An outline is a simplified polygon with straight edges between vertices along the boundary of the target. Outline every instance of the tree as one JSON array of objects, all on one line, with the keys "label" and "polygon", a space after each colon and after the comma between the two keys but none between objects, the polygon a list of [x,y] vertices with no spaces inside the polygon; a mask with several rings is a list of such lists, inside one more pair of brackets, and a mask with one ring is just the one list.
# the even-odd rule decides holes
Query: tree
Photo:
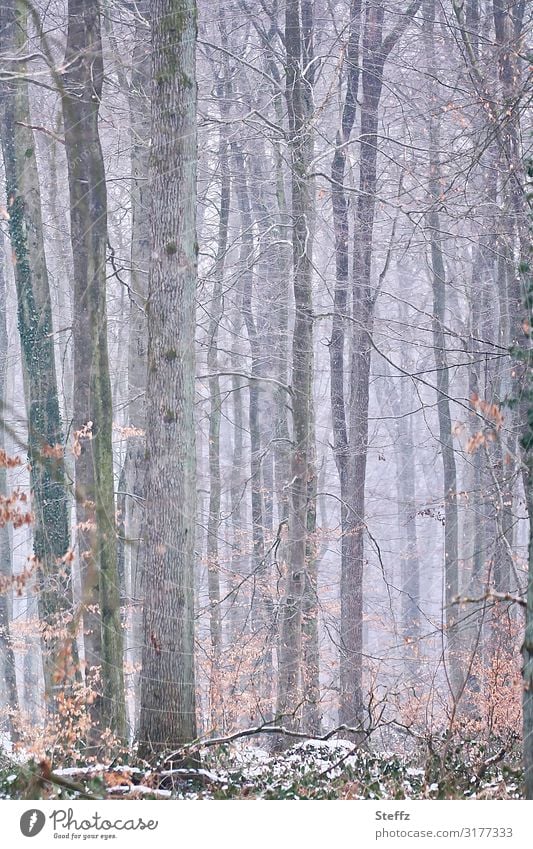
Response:
[{"label": "tree", "polygon": [[[208,586],[210,606],[210,633],[212,650],[211,711],[214,726],[218,724],[216,720],[222,715],[222,696],[219,670],[222,647],[222,634],[220,602],[220,571],[218,537],[220,526],[221,498],[220,453],[220,429],[222,400],[218,372],[218,337],[223,308],[223,293],[224,271],[228,240],[228,228],[231,193],[231,187],[228,156],[229,152],[226,127],[222,127],[220,134],[218,156],[220,167],[220,201],[217,246],[213,272],[213,301],[208,332],[207,364],[209,373],[210,408],[209,415],[209,478],[210,482],[207,539]],[[227,81],[218,81],[217,90],[221,99],[221,122],[227,118]],[[220,28],[224,29],[223,12],[219,7]]]},{"label": "tree", "polygon": [[[128,421],[129,427],[124,465],[125,498],[125,556],[128,564],[129,596],[132,606],[131,649],[131,661],[137,667],[141,661],[142,629],[142,606],[144,558],[144,503],[146,468],[146,414],[145,397],[147,373],[147,324],[146,307],[148,291],[148,272],[150,257],[150,200],[149,196],[150,114],[150,75],[149,2],[137,3],[138,14],[135,19],[135,41],[129,97],[131,128],[131,161],[132,177],[131,190],[132,212],[131,243],[131,286],[129,320],[128,371]],[[139,681],[136,673],[134,679],[135,714],[137,719],[139,700]]]},{"label": "tree", "polygon": [[151,577],[145,584],[143,624],[144,633],[139,730],[139,755],[146,758],[196,738],[194,651],[194,588],[195,464],[194,395],[195,366],[194,341],[197,262],[196,221],[196,82],[195,73],[196,5],[194,0],[154,0],[152,11],[152,147],[150,167],[151,197],[151,260],[149,280],[148,319],[147,444],[145,573]]},{"label": "tree", "polygon": [[[362,38],[359,187],[353,237],[352,316],[346,316],[346,297],[348,274],[348,227],[343,179],[345,151],[354,122],[359,84],[359,60],[360,8],[357,3],[351,6],[347,62],[347,90],[332,169],[333,196],[336,245],[336,283],[330,361],[335,454],[341,487],[343,538],[341,554],[340,687],[339,720],[352,726],[362,721],[363,595],[365,513],[365,492],[368,440],[369,385],[374,311],[377,294],[372,285],[373,232],[377,191],[378,119],[385,62],[420,6],[420,2],[411,3],[400,20],[388,35],[384,36],[384,5],[380,2],[371,2],[366,5]],[[343,322],[351,317],[349,400],[346,401],[343,381],[344,341]]]},{"label": "tree", "polygon": [[[8,594],[5,592],[0,595],[0,666],[2,670],[5,686],[7,706],[10,712],[7,719],[8,733],[16,740],[17,736],[13,723],[13,717],[19,708],[16,680],[15,658],[10,633],[10,613],[8,601]],[[5,429],[4,418],[6,414],[7,335],[6,311],[7,303],[3,258],[0,264],[0,501],[7,498],[7,458],[5,452]],[[12,566],[11,543],[8,524],[4,523],[0,528],[0,578],[9,583],[12,579]],[[3,232],[0,228],[0,254],[4,255],[4,239]]]},{"label": "tree", "polygon": [[439,156],[440,144],[439,121],[439,110],[434,91],[436,75],[433,34],[435,19],[435,3],[431,0],[424,3],[424,21],[426,44],[426,54],[430,84],[429,141],[429,208],[426,216],[430,256],[430,265],[433,295],[433,334],[436,368],[437,402],[439,429],[443,467],[444,501],[444,532],[445,536],[444,559],[445,591],[444,595],[450,686],[454,697],[460,695],[463,681],[458,653],[458,636],[457,605],[454,601],[459,594],[459,563],[457,477],[449,396],[449,376],[445,334],[447,279],[442,247],[442,233],[438,209],[441,177]]},{"label": "tree", "polygon": [[[529,519],[529,536],[525,631],[522,649],[523,661],[522,671],[524,684],[523,695],[523,753],[525,792],[527,800],[533,799],[533,519],[533,392],[531,386],[531,362],[526,360],[528,367],[527,422],[522,439],[522,445],[525,461],[525,473],[524,480]],[[531,284],[527,298],[530,328],[533,316]]]},{"label": "tree", "polygon": [[[533,518],[533,398],[530,332],[528,329],[526,353],[524,357],[527,367],[527,394],[525,400],[527,404],[527,421],[522,438],[522,446],[525,462],[524,484],[529,518],[528,563],[526,602],[526,615],[524,639],[522,648],[523,662],[522,670],[524,683],[523,696],[523,753],[525,794],[527,799],[533,799]],[[533,294],[531,282],[531,270],[529,264],[523,266],[523,271],[529,274],[529,285],[526,302],[528,318],[526,327],[530,328],[533,324]],[[529,178],[533,178],[533,168]]]},{"label": "tree", "polygon": [[[112,403],[107,338],[106,284],[107,210],[106,178],[98,125],[99,107],[102,94],[103,70],[99,4],[96,0],[69,0],[67,41],[62,86],[65,139],[69,184],[71,236],[74,268],[74,429],[77,439],[76,490],[80,561],[82,565],[83,610],[85,654],[89,684],[97,688],[98,697],[93,707],[93,745],[99,743],[101,732],[107,727],[120,739],[126,738],[126,718],[124,692],[123,651],[117,559],[112,443]],[[101,684],[92,677],[100,667]]]},{"label": "tree", "polygon": [[[31,124],[28,87],[24,74],[25,62],[7,60],[7,67],[11,69],[2,91],[1,129],[11,244],[17,293],[18,322],[27,388],[28,443],[34,516],[34,553],[37,560],[39,589],[39,615],[43,625],[42,653],[46,701],[50,710],[54,711],[56,696],[74,677],[77,651],[73,620],[73,604],[71,575],[66,557],[69,546],[69,534],[64,459],[64,442],[59,408],[54,351],[52,309],[44,243],[39,176],[36,159],[36,147]],[[0,52],[13,60],[27,52],[27,7],[25,2],[10,0],[2,4],[0,24]],[[60,635],[65,616],[70,617],[69,635],[64,641]]]},{"label": "tree", "polygon": [[315,70],[313,51],[313,24],[311,4],[306,0],[287,0],[285,24],[286,69],[286,93],[289,121],[289,141],[291,158],[293,283],[295,310],[292,353],[292,438],[287,577],[281,619],[278,697],[277,713],[295,723],[301,695],[302,608],[308,565],[308,512],[312,509],[314,480],[313,385],[312,247],[313,243],[313,181],[309,173],[313,152],[313,139],[310,121],[312,109],[312,88]]}]

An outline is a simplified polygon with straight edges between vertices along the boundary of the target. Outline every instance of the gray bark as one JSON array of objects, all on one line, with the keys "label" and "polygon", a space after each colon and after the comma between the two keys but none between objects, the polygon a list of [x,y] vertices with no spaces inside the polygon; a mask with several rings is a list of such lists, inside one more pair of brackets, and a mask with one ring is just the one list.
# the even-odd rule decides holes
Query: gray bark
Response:
[{"label": "gray bark", "polygon": [[145,399],[147,372],[147,325],[146,306],[148,291],[148,272],[150,257],[150,217],[149,164],[151,128],[150,123],[150,49],[149,6],[147,0],[139,6],[139,14],[135,22],[135,45],[132,60],[132,73],[129,98],[132,144],[132,184],[131,285],[129,319],[128,370],[128,421],[131,431],[128,436],[124,467],[125,485],[125,552],[129,602],[131,606],[131,632],[127,655],[136,670],[133,675],[135,713],[134,726],[138,723],[139,701],[139,676],[142,648],[142,615],[144,548],[144,506],[146,467],[146,418]]},{"label": "gray bark", "polygon": [[439,143],[439,109],[434,88],[435,72],[434,42],[435,6],[434,0],[426,0],[424,7],[426,56],[430,81],[429,144],[429,207],[426,217],[426,223],[430,248],[430,262],[433,296],[433,341],[435,353],[438,421],[443,468],[444,524],[444,615],[450,688],[454,699],[460,695],[463,683],[459,649],[458,606],[454,601],[459,593],[457,476],[449,395],[450,387],[445,335],[447,283],[442,244],[442,234],[439,211],[440,178]]},{"label": "gray bark", "polygon": [[139,756],[147,758],[196,738],[194,647],[194,557],[196,489],[194,407],[195,351],[195,302],[197,271],[196,214],[196,86],[195,73],[196,5],[194,0],[154,0],[152,7],[152,120],[153,134],[150,171],[152,197],[148,329],[146,528],[145,567],[146,575],[143,622],[144,637],[139,728]]},{"label": "gray bark", "polygon": [[[10,591],[0,592],[0,669],[2,673],[6,705],[9,712],[7,718],[7,732],[13,741],[18,738],[12,720],[19,708],[15,669],[15,659],[10,632]],[[5,270],[5,252],[3,232],[0,228],[0,452],[5,452],[6,447],[4,422],[6,413],[7,334],[6,311],[7,311]],[[12,562],[10,532],[7,524],[3,523],[0,527],[0,578],[8,582],[12,577]],[[7,469],[0,460],[0,501],[7,497]]]},{"label": "gray bark", "polygon": [[313,181],[308,172],[313,154],[313,140],[310,122],[312,111],[312,89],[314,77],[314,63],[312,42],[313,32],[311,5],[307,0],[287,0],[285,27],[286,69],[286,94],[289,118],[289,142],[291,154],[293,279],[295,318],[292,342],[292,442],[287,575],[281,615],[277,714],[294,727],[298,724],[302,694],[302,610],[307,571],[309,495],[313,492],[314,469],[313,398],[312,375],[313,369],[312,263],[313,235]]}]

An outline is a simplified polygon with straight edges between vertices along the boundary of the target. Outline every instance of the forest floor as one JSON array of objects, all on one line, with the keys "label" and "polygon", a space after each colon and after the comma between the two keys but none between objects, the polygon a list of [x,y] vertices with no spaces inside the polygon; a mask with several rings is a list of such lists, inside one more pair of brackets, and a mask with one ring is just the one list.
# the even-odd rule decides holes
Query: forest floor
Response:
[{"label": "forest floor", "polygon": [[423,762],[415,757],[357,749],[347,740],[336,739],[324,741],[304,741],[276,755],[252,743],[237,743],[200,751],[201,765],[193,768],[167,761],[158,768],[118,763],[83,765],[81,757],[76,766],[53,769],[49,760],[29,761],[2,754],[0,764],[0,798],[33,799],[115,798],[138,799],[311,799],[519,799],[521,782],[519,752],[491,747],[459,743],[453,746],[444,743],[439,755],[431,745],[431,756]]}]

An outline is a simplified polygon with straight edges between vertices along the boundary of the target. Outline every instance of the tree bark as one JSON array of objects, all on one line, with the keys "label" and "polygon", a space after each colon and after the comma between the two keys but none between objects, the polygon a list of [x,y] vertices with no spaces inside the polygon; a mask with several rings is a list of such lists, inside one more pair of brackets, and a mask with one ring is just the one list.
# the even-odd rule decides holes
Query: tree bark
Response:
[{"label": "tree bark", "polygon": [[88,676],[100,666],[100,684],[93,712],[92,741],[96,746],[106,726],[119,739],[126,738],[126,721],[123,666],[123,647],[117,562],[112,441],[112,400],[108,358],[106,292],[107,203],[105,173],[98,124],[103,74],[99,5],[97,0],[68,0],[68,29],[62,92],[66,150],[69,180],[71,231],[74,267],[74,429],[79,435],[79,455],[76,462],[76,491],[83,594],[86,661]]},{"label": "tree bark", "polygon": [[[213,294],[208,333],[207,363],[209,376],[209,436],[208,443],[210,488],[207,536],[207,555],[210,632],[212,654],[211,659],[210,690],[211,724],[215,729],[220,728],[224,711],[220,664],[222,648],[222,635],[220,589],[220,571],[218,539],[220,526],[221,496],[220,452],[221,395],[218,371],[218,346],[219,330],[223,309],[223,291],[225,259],[227,250],[231,187],[228,156],[229,152],[226,132],[223,128],[220,137],[218,156],[221,176],[219,220],[217,247],[213,273]],[[224,95],[220,85],[218,94],[221,99]],[[225,116],[222,108],[222,121]]]},{"label": "tree bark", "polygon": [[[10,632],[10,591],[0,592],[0,668],[3,678],[7,711],[7,731],[10,738],[15,741],[17,737],[13,721],[19,706],[16,678],[15,659]],[[0,228],[0,452],[5,452],[6,446],[5,442],[6,390],[7,358],[7,329],[6,314],[7,310],[6,283],[4,271],[5,265],[4,261],[5,253],[3,232]],[[0,527],[0,578],[9,581],[12,577],[12,558],[9,526],[3,523]],[[7,498],[7,468],[0,460],[0,499]]]},{"label": "tree bark", "polygon": [[196,6],[194,0],[154,0],[152,7],[152,122],[153,134],[150,171],[152,197],[148,327],[146,529],[146,576],[143,622],[144,635],[139,732],[139,756],[147,758],[196,738],[194,651],[194,557],[196,486],[194,404],[195,356],[195,302],[197,271],[196,212],[196,83],[195,74]]},{"label": "tree bark", "polygon": [[[369,385],[375,293],[371,284],[374,221],[377,183],[378,113],[382,90],[384,63],[418,9],[422,0],[410,3],[399,22],[387,36],[383,38],[384,6],[380,0],[373,0],[366,5],[363,35],[361,73],[362,100],[361,107],[359,183],[353,243],[352,324],[349,410],[344,430],[339,377],[335,378],[333,415],[335,420],[336,460],[342,471],[338,473],[345,481],[346,496],[342,504],[344,523],[341,574],[340,671],[339,722],[353,726],[361,722],[363,709],[363,594],[366,466],[367,461]],[[337,201],[339,211],[337,229],[337,277],[340,269],[340,284],[337,288],[337,317],[344,303],[345,249],[346,227],[341,225],[342,198],[339,194]],[[355,109],[356,73],[353,67],[348,118],[353,121],[349,112]],[[338,358],[343,339],[335,339],[333,356]],[[357,8],[356,10],[353,50],[358,37]],[[334,332],[339,333],[338,317]],[[347,457],[343,442],[345,438],[347,446]]]},{"label": "tree bark", "polygon": [[[68,512],[64,462],[64,443],[59,407],[54,352],[52,312],[48,274],[44,249],[40,192],[35,145],[31,123],[28,88],[24,75],[24,63],[16,62],[16,68],[20,75],[2,85],[2,148],[5,168],[10,237],[17,294],[18,318],[28,410],[28,449],[34,518],[34,554],[38,561],[39,615],[43,625],[42,650],[46,702],[49,709],[54,710],[56,697],[75,676],[77,649],[72,621],[73,609],[71,574],[69,564],[62,561],[69,548]],[[0,25],[0,51],[13,58],[27,51],[27,8],[24,2],[10,0],[3,4]],[[62,638],[59,633],[65,626],[66,615],[68,637]]]},{"label": "tree bark", "polygon": [[253,309],[254,259],[253,219],[245,160],[239,146],[235,143],[233,147],[236,167],[235,190],[237,197],[241,222],[241,248],[240,255],[243,292],[242,311],[251,353],[251,379],[249,385],[250,470],[252,514],[252,538],[253,550],[251,567],[252,571],[253,595],[252,613],[253,631],[258,641],[258,659],[254,665],[252,684],[262,717],[270,716],[272,709],[272,604],[269,590],[268,569],[265,557],[265,509],[263,493],[261,428],[260,420],[262,388],[261,379],[264,375],[264,352],[262,348]]},{"label": "tree bark", "polygon": [[150,259],[150,217],[149,164],[151,127],[150,122],[150,47],[149,0],[137,4],[139,13],[135,20],[135,43],[132,60],[132,73],[129,97],[132,145],[131,163],[132,171],[131,193],[132,213],[131,258],[131,285],[129,319],[128,366],[128,420],[131,431],[128,435],[124,469],[126,491],[125,500],[125,555],[127,564],[128,600],[131,606],[131,632],[127,654],[135,670],[133,674],[134,702],[134,728],[138,725],[139,702],[139,673],[142,650],[142,612],[144,557],[144,505],[146,470],[146,433],[147,325],[146,307],[148,292],[148,271]]},{"label": "tree bark", "polygon": [[311,5],[307,0],[287,0],[285,26],[286,70],[286,95],[289,119],[289,144],[291,157],[293,280],[295,311],[292,354],[292,437],[288,557],[286,583],[281,615],[278,696],[277,715],[285,718],[293,728],[298,724],[302,694],[302,608],[307,572],[309,495],[313,492],[314,466],[314,435],[312,431],[313,387],[312,382],[313,364],[312,265],[313,225],[313,181],[309,174],[313,153],[313,140],[310,122],[312,111],[312,89],[314,78],[314,64],[312,44],[313,28]]},{"label": "tree bark", "polygon": [[443,468],[444,523],[444,614],[450,688],[454,698],[459,697],[463,683],[459,647],[458,608],[454,600],[459,594],[457,476],[449,396],[449,376],[445,333],[447,280],[441,241],[442,237],[439,209],[441,172],[439,156],[439,110],[433,82],[436,78],[434,34],[435,14],[435,0],[425,0],[424,17],[426,56],[430,84],[429,143],[429,207],[426,217],[426,223],[430,248],[430,262],[433,298],[433,343],[435,354],[438,422]]}]

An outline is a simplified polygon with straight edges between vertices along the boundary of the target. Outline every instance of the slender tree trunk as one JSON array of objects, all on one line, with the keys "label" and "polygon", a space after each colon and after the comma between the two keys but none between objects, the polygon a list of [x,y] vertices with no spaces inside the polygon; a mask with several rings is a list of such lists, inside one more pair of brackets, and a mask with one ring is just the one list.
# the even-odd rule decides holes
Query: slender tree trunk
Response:
[{"label": "slender tree trunk", "polygon": [[[412,429],[412,417],[407,415],[410,400],[405,398],[405,381],[401,382],[400,393],[389,373],[388,364],[384,361],[380,367],[389,375],[386,386],[386,401],[394,418],[394,426],[390,429],[396,448],[396,484],[400,546],[399,558],[400,562],[401,616],[401,634],[404,644],[404,654],[407,674],[411,684],[418,674],[419,642],[421,629],[420,614],[420,567],[416,515],[416,454]],[[410,366],[407,355],[402,358],[402,366],[406,372]]]},{"label": "slender tree trunk", "polygon": [[360,189],[357,205],[354,237],[353,272],[353,334],[351,344],[350,387],[348,432],[349,446],[346,497],[346,557],[341,577],[341,599],[340,722],[352,725],[361,722],[363,709],[362,672],[363,644],[363,594],[366,468],[368,444],[368,414],[371,349],[370,342],[373,329],[374,297],[371,286],[371,271],[375,202],[377,182],[376,168],[378,147],[377,128],[379,102],[381,97],[384,57],[382,44],[384,11],[381,3],[370,3],[366,10],[362,50],[362,87],[360,161]]},{"label": "slender tree trunk", "polygon": [[[525,326],[527,328],[523,360],[528,367],[524,394],[521,407],[525,414],[523,422],[524,431],[521,440],[521,445],[525,468],[523,478],[529,521],[528,552],[528,563],[525,630],[522,648],[523,665],[522,669],[523,685],[522,707],[523,711],[523,754],[525,798],[533,801],[533,386],[531,364],[532,355],[531,330],[533,323],[533,299],[532,295],[533,269],[530,262],[521,269],[527,274],[529,285],[525,299],[527,322]],[[529,180],[533,181],[533,165],[529,165]]]},{"label": "slender tree trunk", "polygon": [[[244,478],[243,474],[244,448],[243,442],[244,420],[242,379],[235,374],[232,377],[233,444],[230,489],[230,499],[232,530],[231,574],[230,581],[232,592],[230,602],[230,644],[235,647],[242,636],[246,620],[245,602],[246,594],[245,588],[240,586],[245,577],[245,571],[247,567],[247,558],[245,554],[245,542],[243,536],[243,504]],[[233,343],[230,363],[233,372],[238,372],[240,361],[238,349],[241,326],[241,309],[239,304],[234,310],[232,325]]]},{"label": "slender tree trunk", "polygon": [[230,358],[231,368],[234,373],[232,377],[232,403],[233,441],[230,486],[231,534],[231,562],[228,591],[231,593],[228,600],[229,610],[229,641],[230,656],[234,661],[233,679],[228,701],[227,713],[229,729],[234,728],[240,715],[238,697],[247,690],[246,677],[241,670],[241,645],[247,634],[249,588],[248,583],[243,584],[247,576],[249,559],[246,552],[247,548],[243,532],[244,523],[243,498],[245,489],[244,478],[244,434],[243,381],[236,373],[240,370],[241,361],[239,353],[241,333],[242,312],[240,304],[235,304],[231,323],[233,342]]},{"label": "slender tree trunk", "polygon": [[[341,502],[341,705],[345,700],[346,689],[349,685],[352,663],[348,664],[346,653],[351,650],[345,639],[352,636],[347,627],[347,599],[345,595],[352,572],[351,558],[354,539],[354,523],[348,500],[350,495],[348,425],[347,426],[344,367],[345,351],[345,325],[348,309],[349,243],[348,205],[344,186],[347,149],[356,115],[359,80],[359,46],[361,27],[361,2],[353,0],[350,7],[350,18],[346,65],[346,91],[341,120],[341,126],[337,134],[331,174],[332,180],[333,219],[335,235],[336,279],[334,298],[334,310],[330,348],[330,386],[335,459],[339,476]],[[353,697],[358,706],[362,701],[362,693]],[[360,689],[360,681],[353,684]],[[346,713],[345,707],[341,707],[341,713]],[[356,662],[360,663],[360,656]]]},{"label": "slender tree trunk", "polygon": [[100,666],[100,683],[93,713],[93,744],[99,742],[101,732],[106,726],[120,739],[126,738],[126,721],[123,666],[123,647],[117,562],[112,441],[112,403],[108,356],[106,298],[107,203],[105,174],[98,124],[103,74],[99,5],[97,0],[69,0],[67,45],[63,78],[63,107],[70,196],[71,231],[74,266],[74,430],[78,433],[79,449],[76,465],[76,489],[83,595],[86,665],[89,674]]},{"label": "slender tree trunk", "polygon": [[441,241],[442,235],[439,211],[439,205],[441,172],[439,156],[439,108],[436,97],[434,80],[436,79],[434,34],[435,14],[435,0],[426,0],[424,7],[424,17],[426,57],[430,82],[429,143],[429,208],[426,216],[430,253],[433,299],[433,342],[435,354],[438,422],[443,467],[444,523],[444,588],[445,626],[450,689],[453,697],[459,696],[463,681],[459,651],[458,606],[453,600],[459,595],[457,476],[449,396],[449,377],[445,333],[447,280]]},{"label": "slender tree trunk", "polygon": [[[27,391],[28,419],[28,453],[31,466],[30,476],[34,517],[34,553],[38,561],[39,613],[43,626],[42,648],[45,694],[48,708],[53,710],[56,696],[75,675],[77,652],[74,630],[68,623],[73,614],[72,583],[69,563],[63,561],[69,546],[68,512],[64,464],[64,444],[59,408],[54,351],[51,301],[43,238],[40,191],[35,149],[24,63],[17,62],[16,67],[21,76],[4,85],[2,93],[2,146],[6,179],[9,228],[17,293],[18,321]],[[3,4],[0,25],[0,51],[12,57],[27,51],[27,8],[24,2],[10,0]],[[65,629],[66,616],[67,636],[63,638],[60,632]]]},{"label": "slender tree trunk", "polygon": [[258,640],[258,651],[253,685],[262,716],[269,717],[272,711],[272,603],[269,591],[268,568],[265,556],[265,535],[260,408],[263,391],[260,378],[264,376],[264,357],[253,309],[254,259],[253,222],[245,160],[238,146],[234,145],[234,156],[236,167],[236,192],[240,214],[242,234],[240,255],[243,292],[242,308],[251,354],[251,378],[249,388],[250,467],[252,514],[252,541],[253,545],[252,568],[253,598],[252,612],[253,630]]},{"label": "slender tree trunk", "polygon": [[194,557],[196,489],[194,403],[195,361],[195,302],[197,271],[196,213],[196,83],[195,74],[196,6],[194,0],[154,0],[152,7],[152,120],[153,136],[150,168],[152,197],[148,329],[146,532],[146,575],[143,622],[144,635],[139,732],[139,755],[146,758],[196,738],[194,651]]},{"label": "slender tree trunk", "polygon": [[281,616],[278,700],[277,713],[293,726],[297,725],[302,698],[302,609],[307,570],[309,493],[313,491],[314,467],[314,435],[312,431],[313,387],[312,247],[313,241],[313,182],[308,173],[313,154],[312,129],[310,125],[314,71],[312,44],[313,32],[311,6],[307,0],[287,0],[285,26],[286,70],[286,93],[289,117],[289,134],[291,159],[293,276],[295,312],[292,355],[292,417],[293,421],[287,576]]},{"label": "slender tree trunk", "polygon": [[[308,501],[307,518],[306,566],[302,605],[302,696],[303,700],[302,717],[302,728],[311,735],[319,735],[321,730],[320,685],[319,618],[318,580],[319,572],[319,559],[317,549],[317,524],[316,515],[317,479],[315,474],[309,478],[307,496]],[[314,442],[311,446],[310,465],[312,469],[316,469],[316,450]],[[310,431],[315,433],[314,406],[311,402],[310,419]]]},{"label": "slender tree trunk", "polygon": [[[347,427],[348,457],[344,460],[341,399],[337,376],[334,400],[338,446],[336,453],[346,481],[346,495],[342,506],[345,522],[341,576],[340,669],[340,697],[339,722],[353,725],[361,722],[363,707],[362,661],[363,657],[363,593],[366,465],[367,461],[369,385],[375,294],[372,287],[372,261],[375,206],[377,190],[378,115],[383,83],[383,70],[386,59],[419,8],[421,0],[412,1],[387,37],[383,38],[384,4],[379,0],[372,0],[366,5],[362,47],[361,77],[362,97],[361,111],[359,185],[354,233],[352,324],[349,409]],[[341,283],[346,273],[342,266],[346,261],[342,253],[344,235],[342,226],[337,225],[337,244],[342,248],[337,260],[341,268]],[[344,295],[342,285],[337,290],[342,308]],[[337,357],[342,341],[337,339],[334,351]],[[357,90],[354,79],[354,95]]]},{"label": "slender tree trunk", "polygon": [[[486,455],[482,450],[475,450],[470,456],[466,472],[465,488],[469,494],[468,507],[464,513],[462,525],[463,567],[461,592],[471,598],[479,598],[482,594],[484,582],[486,583],[485,566],[487,544],[492,535],[488,526],[487,495],[490,490],[487,478]],[[493,281],[489,245],[486,238],[480,237],[475,254],[470,285],[470,337],[469,352],[472,360],[468,375],[468,394],[470,399],[487,398],[488,382],[479,361],[480,339],[491,340],[491,321],[482,320],[482,315],[488,315]],[[467,620],[461,624],[461,647],[465,654],[465,661],[469,666],[474,656],[481,661],[484,653],[483,628],[484,604],[468,605]],[[467,690],[473,696],[479,689],[479,679],[476,671],[472,671],[466,681]],[[469,438],[474,439],[479,430],[479,420],[473,408],[469,421]],[[490,225],[487,219],[484,229],[490,233]],[[465,706],[468,710],[471,703],[467,701]]]},{"label": "slender tree trunk", "polygon": [[523,698],[523,749],[525,792],[526,799],[533,800],[533,523],[532,519],[533,513],[533,446],[529,445],[527,452],[527,485],[526,492],[529,518],[529,546],[528,569],[527,600],[525,635],[522,649],[523,659],[523,679],[524,683]]},{"label": "slender tree trunk", "polygon": [[[220,664],[222,648],[222,635],[220,589],[219,539],[221,502],[220,445],[221,400],[220,381],[218,374],[218,338],[223,309],[223,290],[225,259],[227,248],[231,189],[226,131],[222,129],[218,154],[221,177],[218,240],[213,276],[213,295],[208,332],[207,364],[209,376],[209,436],[208,443],[210,487],[207,538],[208,587],[210,610],[211,665],[210,684],[211,726],[220,730],[224,711]],[[219,89],[218,95],[221,99],[226,92]]]},{"label": "slender tree trunk", "polygon": [[150,194],[149,190],[150,122],[150,37],[148,0],[137,4],[138,12],[135,22],[135,43],[132,61],[132,73],[129,98],[132,144],[131,164],[132,170],[131,197],[132,207],[131,286],[129,318],[128,373],[128,414],[129,426],[125,462],[125,552],[129,602],[131,606],[131,632],[127,654],[133,666],[134,708],[134,728],[138,725],[139,702],[139,673],[142,649],[142,615],[144,548],[144,505],[146,470],[146,416],[145,399],[147,372],[147,327],[146,306],[148,291],[148,271],[150,259]]},{"label": "slender tree trunk", "polygon": [[[18,736],[13,723],[13,719],[19,708],[16,680],[15,659],[10,632],[10,591],[0,592],[0,667],[3,677],[8,714],[7,719],[7,732],[12,740],[16,740]],[[6,448],[4,423],[6,414],[7,335],[7,324],[6,319],[7,307],[5,270],[5,253],[3,232],[0,228],[0,453],[4,454]],[[12,578],[12,559],[9,526],[3,523],[0,527],[0,578],[7,582]],[[0,458],[0,500],[7,498],[7,467]]]}]

